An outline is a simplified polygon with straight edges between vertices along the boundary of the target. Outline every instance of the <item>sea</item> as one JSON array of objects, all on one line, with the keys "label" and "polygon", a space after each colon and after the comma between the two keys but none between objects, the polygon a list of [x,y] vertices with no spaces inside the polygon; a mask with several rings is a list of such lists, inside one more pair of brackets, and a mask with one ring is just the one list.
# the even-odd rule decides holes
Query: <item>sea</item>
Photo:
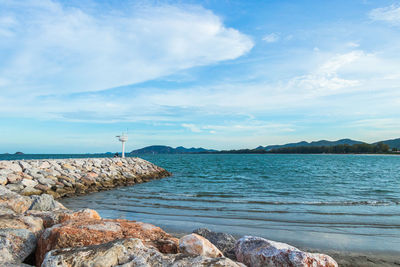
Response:
[{"label": "sea", "polygon": [[[103,218],[120,218],[147,222],[159,226],[168,232],[179,233],[188,233],[197,228],[205,227],[215,231],[230,233],[238,236],[253,235],[291,244],[302,248],[329,249],[342,251],[387,252],[400,253],[400,155],[338,155],[320,154],[316,155],[266,154],[259,155],[219,154],[174,154],[172,155],[145,155],[141,157],[174,173],[171,177],[140,184],[61,200],[66,207],[75,209],[90,208],[97,210]],[[1,155],[0,159],[88,157],[93,155]]]}]

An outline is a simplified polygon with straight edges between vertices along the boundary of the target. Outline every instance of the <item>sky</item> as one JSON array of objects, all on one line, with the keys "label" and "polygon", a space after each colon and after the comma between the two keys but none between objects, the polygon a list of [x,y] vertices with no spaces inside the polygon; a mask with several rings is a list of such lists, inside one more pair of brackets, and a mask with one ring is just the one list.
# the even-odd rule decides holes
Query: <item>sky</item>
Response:
[{"label": "sky", "polygon": [[125,132],[129,138],[126,146],[128,151],[150,145],[161,145],[226,149],[254,148],[260,145],[282,144],[291,142],[350,138],[367,142],[372,142],[400,137],[400,1],[346,0],[325,1],[315,0],[280,0],[128,1],[106,0],[100,1],[0,0],[0,153],[20,151],[27,153],[92,153],[122,150],[115,136]]}]

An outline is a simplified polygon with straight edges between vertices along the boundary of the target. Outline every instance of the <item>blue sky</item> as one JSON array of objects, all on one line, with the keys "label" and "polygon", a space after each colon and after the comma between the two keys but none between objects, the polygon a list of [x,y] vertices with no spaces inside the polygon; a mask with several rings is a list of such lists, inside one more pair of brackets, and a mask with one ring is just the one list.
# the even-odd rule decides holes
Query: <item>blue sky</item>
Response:
[{"label": "blue sky", "polygon": [[126,147],[131,150],[154,144],[221,149],[255,148],[259,145],[278,144],[307,140],[351,138],[369,142],[400,137],[400,1],[345,1],[227,1],[98,1],[0,0],[0,153],[22,151],[29,153],[75,153],[117,151],[121,144],[113,137],[128,129],[129,140]]}]

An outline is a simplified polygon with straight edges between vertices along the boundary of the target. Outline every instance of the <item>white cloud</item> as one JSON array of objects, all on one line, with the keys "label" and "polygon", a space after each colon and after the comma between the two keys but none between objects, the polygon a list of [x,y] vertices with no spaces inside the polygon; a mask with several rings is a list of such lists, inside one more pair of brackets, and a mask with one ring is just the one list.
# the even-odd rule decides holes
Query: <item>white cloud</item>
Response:
[{"label": "white cloud", "polygon": [[345,45],[351,48],[356,48],[360,46],[360,44],[356,42],[349,42]]},{"label": "white cloud", "polygon": [[391,6],[381,8],[377,8],[370,11],[369,16],[372,20],[378,21],[382,21],[387,22],[394,25],[400,25],[400,6],[398,5],[389,5]]},{"label": "white cloud", "polygon": [[190,130],[193,132],[197,133],[203,131],[195,125],[193,124],[181,124],[181,126]]},{"label": "white cloud", "polygon": [[47,0],[39,1],[0,1],[0,8],[0,71],[0,91],[4,93],[12,91],[34,94],[64,94],[73,92],[94,91],[146,81],[168,75],[180,70],[237,58],[246,53],[253,47],[253,43],[249,37],[232,28],[224,27],[222,20],[210,11],[198,6],[183,5],[179,6],[167,5],[153,6],[133,5],[120,9],[107,11],[91,8],[65,6],[59,2]]},{"label": "white cloud", "polygon": [[272,34],[269,34],[263,37],[263,41],[264,41],[268,43],[272,43],[276,42],[280,39],[279,35],[275,33],[270,33]]},{"label": "white cloud", "polygon": [[309,74],[304,75],[296,77],[290,80],[288,84],[288,88],[299,88],[299,89],[312,94],[321,95],[328,95],[336,92],[340,89],[344,89],[348,90],[353,87],[360,85],[361,81],[356,80],[352,79],[346,79],[339,77],[338,72],[341,68],[353,62],[366,55],[363,51],[354,51],[344,54],[340,54],[333,57],[324,63],[320,66],[314,71]]}]

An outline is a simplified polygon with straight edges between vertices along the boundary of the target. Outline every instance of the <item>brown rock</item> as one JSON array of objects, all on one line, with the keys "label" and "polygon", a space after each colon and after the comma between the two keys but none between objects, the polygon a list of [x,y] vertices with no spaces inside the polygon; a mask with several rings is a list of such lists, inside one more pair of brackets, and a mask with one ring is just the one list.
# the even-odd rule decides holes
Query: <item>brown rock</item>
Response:
[{"label": "brown rock", "polygon": [[181,253],[192,255],[199,255],[214,258],[223,256],[222,252],[217,248],[209,241],[203,237],[199,235],[192,233],[194,234],[187,235],[183,237],[179,240],[179,249]]},{"label": "brown rock", "polygon": [[87,176],[91,178],[97,178],[98,176],[99,175],[93,172],[89,172],[88,174],[87,172]]},{"label": "brown rock", "polygon": [[118,239],[129,238],[139,238],[148,246],[156,247],[160,252],[167,253],[177,253],[178,249],[178,240],[165,232],[160,228],[153,225],[139,222],[124,220],[109,220],[87,219],[76,218],[78,220],[71,220],[54,226],[45,230],[39,239],[36,254],[37,263],[39,267],[46,253],[51,250],[55,249],[71,247],[78,247],[101,244]]},{"label": "brown rock", "polygon": [[14,184],[18,183],[23,179],[22,175],[14,173],[10,173],[7,177],[8,181],[8,183],[10,183]]},{"label": "brown rock", "polygon": [[40,218],[43,220],[43,224],[45,228],[53,227],[53,225],[62,223],[70,220],[85,219],[95,219],[100,220],[101,218],[97,212],[97,211],[90,209],[78,210],[80,211],[64,210],[46,211],[30,210],[26,212],[26,216],[27,215]]},{"label": "brown rock", "polygon": [[10,190],[3,186],[0,186],[0,206],[10,209],[17,213],[22,213],[29,209],[32,203],[31,199],[27,197],[24,197]]},{"label": "brown rock", "polygon": [[26,216],[19,214],[3,214],[5,215],[0,215],[0,229],[26,229],[36,234],[43,230],[43,223],[42,219],[36,217],[30,216]]},{"label": "brown rock", "polygon": [[46,192],[51,188],[45,185],[39,184],[38,183],[35,187],[34,185],[34,188],[40,190],[44,192]]}]

